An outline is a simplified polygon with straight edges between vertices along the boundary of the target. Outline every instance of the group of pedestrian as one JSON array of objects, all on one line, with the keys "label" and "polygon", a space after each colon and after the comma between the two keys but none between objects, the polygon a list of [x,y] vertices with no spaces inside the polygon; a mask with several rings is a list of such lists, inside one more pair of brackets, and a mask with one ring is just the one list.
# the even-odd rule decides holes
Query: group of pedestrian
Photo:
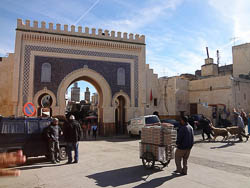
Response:
[{"label": "group of pedestrian", "polygon": [[83,134],[85,138],[90,138],[92,133],[92,137],[96,140],[98,127],[97,125],[97,121],[95,119],[92,123],[90,122],[86,123],[88,124],[83,123],[82,126]]},{"label": "group of pedestrian", "polygon": [[[177,133],[176,148],[177,146],[175,153],[175,158],[176,170],[173,172],[175,173],[183,175],[187,175],[188,166],[187,163],[190,153],[194,143],[194,134],[192,126],[188,123],[188,117],[184,116],[182,116],[180,121],[181,125],[178,130]],[[248,139],[250,134],[250,113],[248,117],[247,117],[245,112],[241,109],[241,113],[237,112],[234,108],[233,111],[235,117],[236,123],[240,131],[238,136],[239,136],[240,141],[242,141],[242,137],[246,137],[248,141]],[[211,121],[207,118],[203,116],[199,123],[202,127],[202,136],[204,141],[204,135],[206,134],[209,140],[210,138],[211,140],[211,135],[214,136],[211,127]],[[248,128],[248,136],[245,132],[245,128],[247,124]]]},{"label": "group of pedestrian", "polygon": [[[239,131],[239,132],[238,136],[240,141],[244,141],[242,139],[242,137],[244,137],[248,140],[250,133],[250,112],[248,117],[242,108],[241,112],[237,112],[236,109],[233,109],[233,113],[234,117],[233,125],[238,127]],[[205,134],[207,135],[207,139],[210,140],[212,135],[213,137],[214,135],[214,134],[211,126],[213,125],[211,121],[207,118],[204,116],[203,115],[200,121],[199,119],[199,126],[201,127],[202,131],[202,137],[204,141],[205,139]],[[247,125],[248,127],[248,134],[246,134],[245,129]]]},{"label": "group of pedestrian", "polygon": [[[76,121],[74,116],[72,114],[69,118],[69,121],[64,124],[64,133],[61,129],[59,125],[59,120],[55,117],[52,122],[46,131],[46,135],[48,140],[48,144],[51,161],[53,164],[60,163],[60,157],[59,136],[63,134],[64,134],[64,137],[67,144],[66,153],[67,151],[68,159],[67,164],[76,163],[78,163],[79,159],[79,151],[78,153],[79,142],[81,138],[81,127],[78,121]],[[73,162],[72,155],[72,151],[74,151],[74,160]]]}]

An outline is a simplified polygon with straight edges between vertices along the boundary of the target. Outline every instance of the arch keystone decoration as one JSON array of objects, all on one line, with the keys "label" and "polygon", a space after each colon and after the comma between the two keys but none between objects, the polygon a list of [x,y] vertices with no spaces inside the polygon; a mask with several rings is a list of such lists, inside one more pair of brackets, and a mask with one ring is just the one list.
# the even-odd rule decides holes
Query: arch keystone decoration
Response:
[{"label": "arch keystone decoration", "polygon": [[115,101],[117,98],[117,97],[122,96],[125,98],[125,108],[131,107],[131,102],[129,97],[126,93],[121,90],[120,91],[120,92],[115,93],[115,94],[112,99],[112,106],[115,107],[116,106]]},{"label": "arch keystone decoration", "polygon": [[45,88],[37,92],[34,96],[33,100],[33,104],[37,107],[39,106],[38,101],[39,97],[44,94],[49,94],[52,98],[52,102],[51,106],[52,108],[56,106],[56,98],[53,92],[49,90],[45,87],[43,87]]}]

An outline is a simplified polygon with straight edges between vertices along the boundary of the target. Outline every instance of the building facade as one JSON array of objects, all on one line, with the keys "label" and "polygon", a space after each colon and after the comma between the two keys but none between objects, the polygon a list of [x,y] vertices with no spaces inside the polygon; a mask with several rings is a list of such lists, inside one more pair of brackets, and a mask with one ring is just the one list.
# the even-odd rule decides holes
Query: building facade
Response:
[{"label": "building facade", "polygon": [[87,101],[89,104],[90,102],[90,92],[88,87],[86,87],[86,90],[84,94],[85,96],[84,95],[85,101]]},{"label": "building facade", "polygon": [[23,116],[23,106],[28,102],[32,102],[38,110],[41,106],[41,99],[45,96],[50,96],[50,103],[51,115],[64,115],[66,109],[65,94],[67,89],[71,84],[81,80],[89,82],[96,88],[98,95],[98,120],[101,125],[103,135],[115,134],[117,128],[123,133],[128,120],[135,117],[151,114],[157,114],[162,117],[177,117],[184,114],[202,113],[211,118],[212,110],[223,108],[229,111],[233,108],[243,108],[250,113],[249,77],[250,66],[249,61],[250,48],[249,44],[241,45],[233,47],[233,65],[219,67],[214,63],[212,58],[207,58],[204,65],[193,75],[186,74],[179,76],[159,78],[145,61],[145,36],[118,32],[92,28],[92,29],[72,26],[56,24],[41,22],[41,27],[38,27],[38,22],[34,21],[32,25],[28,19],[24,22],[18,18],[16,31],[15,52],[0,60],[0,89],[5,92],[0,92],[0,114],[7,116],[12,115]]},{"label": "building facade", "polygon": [[76,81],[71,89],[71,101],[80,102],[80,87],[79,89],[78,84]]}]

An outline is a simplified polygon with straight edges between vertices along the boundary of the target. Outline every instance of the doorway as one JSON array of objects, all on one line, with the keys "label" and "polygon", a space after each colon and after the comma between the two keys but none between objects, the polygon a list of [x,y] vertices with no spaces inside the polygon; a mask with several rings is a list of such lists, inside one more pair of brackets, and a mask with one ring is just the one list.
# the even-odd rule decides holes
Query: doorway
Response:
[{"label": "doorway", "polygon": [[116,134],[125,134],[126,129],[125,114],[126,116],[125,111],[125,98],[122,96],[118,96],[115,102],[116,103],[115,116],[115,122]]},{"label": "doorway", "polygon": [[190,115],[195,114],[199,113],[198,112],[197,105],[197,103],[191,103],[190,106]]}]

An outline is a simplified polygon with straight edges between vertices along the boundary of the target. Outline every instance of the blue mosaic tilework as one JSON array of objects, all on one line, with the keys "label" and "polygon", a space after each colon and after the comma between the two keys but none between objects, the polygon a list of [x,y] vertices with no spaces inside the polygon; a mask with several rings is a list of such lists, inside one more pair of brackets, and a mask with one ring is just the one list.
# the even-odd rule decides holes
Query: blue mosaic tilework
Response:
[{"label": "blue mosaic tilework", "polygon": [[[134,87],[135,103],[135,107],[138,107],[138,56],[131,55],[99,52],[80,50],[70,49],[58,48],[38,46],[26,45],[25,48],[24,59],[23,82],[23,104],[27,103],[27,98],[29,90],[30,63],[30,57],[31,51],[36,51],[49,52],[69,54],[74,54],[90,56],[105,57],[117,58],[130,59],[134,60],[134,81],[135,79]],[[113,63],[111,62],[97,61],[70,59],[71,63],[73,60],[74,64],[71,70],[73,71],[83,67],[84,64],[88,65],[90,68],[103,75],[110,85],[112,91],[112,95],[121,89],[125,92],[130,96],[130,77],[127,85],[122,88],[117,87],[117,84],[114,88],[114,84],[116,81],[116,72],[109,75],[105,72],[112,70],[116,70],[112,68],[116,67],[124,66],[125,70],[130,74],[130,69],[126,68],[126,63]],[[37,91],[44,87],[42,83],[41,83],[34,86],[34,91]],[[50,58],[55,60],[55,62],[59,61],[63,61],[67,58],[62,58],[44,57],[45,58]],[[35,75],[34,81],[38,81],[40,78],[36,71],[34,77]],[[105,63],[106,66],[99,67],[101,63]],[[58,90],[55,88],[50,89],[54,92]],[[41,57],[34,58],[39,62],[39,58],[43,58]],[[39,72],[39,67],[34,70]],[[60,66],[60,70],[64,66]],[[126,84],[128,78],[126,76]],[[54,72],[52,67],[52,74]],[[99,69],[102,68],[103,70]],[[58,70],[58,64],[57,67]],[[52,79],[54,82],[53,78]],[[99,62],[99,66],[98,63]]]},{"label": "blue mosaic tilework", "polygon": [[[113,97],[116,92],[123,90],[130,98],[131,92],[130,94],[131,88],[130,83],[130,63],[108,62],[104,61],[90,60],[77,59],[65,58],[50,57],[36,56],[35,59],[34,90],[34,94],[45,87],[53,92],[56,97],[58,88],[62,80],[70,73],[74,71],[82,68],[87,65],[89,69],[94,70],[103,76],[108,83],[111,89],[112,95]],[[43,63],[49,63],[51,66],[51,73],[52,71],[51,78],[52,82],[48,83],[41,83],[41,68]],[[121,66],[125,71],[125,75],[127,75],[126,81],[124,86],[120,85],[117,85],[117,71]]]}]

